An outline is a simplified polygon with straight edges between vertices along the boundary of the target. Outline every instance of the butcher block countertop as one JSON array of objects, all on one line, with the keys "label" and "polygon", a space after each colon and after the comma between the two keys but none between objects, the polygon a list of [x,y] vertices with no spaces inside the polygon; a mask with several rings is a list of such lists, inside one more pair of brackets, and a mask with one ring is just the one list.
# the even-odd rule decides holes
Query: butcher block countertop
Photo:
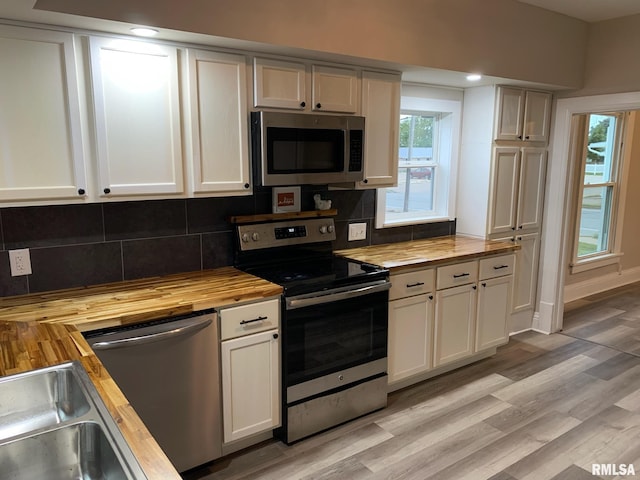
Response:
[{"label": "butcher block countertop", "polygon": [[0,376],[23,372],[76,360],[82,363],[149,480],[180,480],[179,475],[85,340],[81,332],[114,326],[124,325],[243,302],[256,301],[279,295],[283,291],[281,287],[229,267],[218,269],[93,287],[65,290],[0,299]]},{"label": "butcher block countertop", "polygon": [[374,245],[351,249],[339,250],[334,253],[353,259],[381,266],[387,268],[392,274],[411,269],[435,266],[447,263],[468,260],[496,254],[509,253],[520,249],[520,246],[509,242],[492,241],[459,235],[452,235],[390,244]]}]

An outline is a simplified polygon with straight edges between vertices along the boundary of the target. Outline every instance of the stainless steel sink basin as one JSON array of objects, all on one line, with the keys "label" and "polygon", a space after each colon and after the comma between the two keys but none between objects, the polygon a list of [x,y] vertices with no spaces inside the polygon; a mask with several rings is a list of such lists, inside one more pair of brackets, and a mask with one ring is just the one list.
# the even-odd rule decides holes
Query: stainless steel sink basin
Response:
[{"label": "stainless steel sink basin", "polygon": [[92,422],[83,422],[66,426],[35,435],[26,437],[0,446],[0,464],[2,468],[2,478],[7,480],[28,479],[104,479],[125,480],[129,478],[100,425]]},{"label": "stainless steel sink basin", "polygon": [[0,478],[18,480],[36,479],[59,480],[123,479],[134,480],[146,478],[136,459],[83,367],[77,362],[70,362],[65,364],[0,378]]},{"label": "stainless steel sink basin", "polygon": [[68,420],[82,416],[89,411],[90,406],[84,391],[77,378],[69,368],[30,372],[0,379],[0,440],[45,427],[53,426]]}]

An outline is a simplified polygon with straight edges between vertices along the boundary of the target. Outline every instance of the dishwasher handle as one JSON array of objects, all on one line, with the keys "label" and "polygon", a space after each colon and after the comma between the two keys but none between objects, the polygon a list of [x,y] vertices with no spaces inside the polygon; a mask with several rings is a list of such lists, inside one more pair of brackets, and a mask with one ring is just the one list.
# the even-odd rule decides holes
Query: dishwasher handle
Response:
[{"label": "dishwasher handle", "polygon": [[97,342],[91,345],[93,350],[106,350],[141,345],[155,342],[196,332],[205,328],[211,324],[213,320],[208,316],[204,317],[196,317],[189,323],[185,325],[166,331],[131,337],[117,340]]}]

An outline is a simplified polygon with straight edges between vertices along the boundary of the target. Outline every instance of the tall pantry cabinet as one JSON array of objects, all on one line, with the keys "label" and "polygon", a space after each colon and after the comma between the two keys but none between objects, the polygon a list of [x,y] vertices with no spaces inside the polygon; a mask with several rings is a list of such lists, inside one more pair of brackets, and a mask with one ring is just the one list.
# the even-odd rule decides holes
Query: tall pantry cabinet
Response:
[{"label": "tall pantry cabinet", "polygon": [[546,175],[547,151],[552,97],[551,93],[514,87],[482,86],[465,90],[459,171],[457,233],[517,243],[522,248],[517,252],[512,295],[512,310],[509,331],[514,332],[530,328],[534,317],[538,278],[538,270]]}]

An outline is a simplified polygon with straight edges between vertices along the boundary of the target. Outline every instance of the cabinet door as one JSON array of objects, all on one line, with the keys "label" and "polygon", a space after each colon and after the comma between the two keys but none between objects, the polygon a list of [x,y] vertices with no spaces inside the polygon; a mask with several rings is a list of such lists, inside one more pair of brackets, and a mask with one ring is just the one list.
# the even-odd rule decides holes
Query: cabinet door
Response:
[{"label": "cabinet door", "polygon": [[225,341],[221,343],[224,443],[243,438],[250,435],[268,430],[278,426],[280,422],[280,406],[279,340],[277,330],[271,330]]},{"label": "cabinet door", "polygon": [[365,181],[358,182],[357,188],[376,188],[396,185],[398,172],[398,142],[400,99],[400,76],[395,74],[389,74],[370,72],[362,72],[362,114],[365,118]]},{"label": "cabinet door", "polygon": [[499,87],[497,101],[497,110],[495,134],[495,139],[500,140],[522,140],[523,123],[525,100],[525,91],[519,88],[503,87]]},{"label": "cabinet door", "polygon": [[489,218],[489,234],[511,232],[515,230],[517,199],[517,195],[520,149],[515,147],[499,147],[494,149],[494,153]]},{"label": "cabinet door", "polygon": [[250,175],[248,147],[246,92],[246,62],[243,56],[196,50],[187,51],[188,59],[188,75],[191,142],[190,163],[191,187],[194,193],[250,194]]},{"label": "cabinet door", "polygon": [[546,157],[546,150],[542,148],[523,148],[521,154],[521,160],[520,164],[518,196],[517,218],[516,225],[518,230],[541,228],[544,199],[545,187]]},{"label": "cabinet door", "polygon": [[433,294],[425,294],[389,302],[388,372],[390,383],[421,373],[430,369],[432,365]]},{"label": "cabinet door", "polygon": [[73,36],[67,33],[8,26],[0,26],[0,121],[0,201],[81,198],[86,192],[85,178],[80,127],[80,118],[74,53]]},{"label": "cabinet door", "polygon": [[478,297],[475,344],[475,351],[479,351],[507,343],[508,339],[508,320],[511,310],[511,299],[512,275],[501,277],[481,281],[478,290]]},{"label": "cabinet door", "polygon": [[91,37],[90,42],[91,63],[96,129],[97,150],[101,196],[117,196],[155,194],[174,194],[183,192],[182,156],[177,51],[175,47],[118,39]]},{"label": "cabinet door", "polygon": [[528,141],[535,141],[548,142],[548,137],[552,99],[552,94],[545,92],[531,91],[527,91],[525,98],[524,118],[523,127],[523,140]]},{"label": "cabinet door", "polygon": [[516,252],[516,262],[514,278],[513,307],[513,313],[529,309],[534,307],[537,289],[538,271],[538,262],[540,246],[540,233],[532,233],[516,236],[516,242],[521,246],[520,250]]},{"label": "cabinet door", "polygon": [[307,100],[306,95],[306,82],[305,78],[306,70],[304,63],[258,58],[254,58],[254,107],[270,107],[300,110],[305,109]]},{"label": "cabinet door", "polygon": [[474,340],[476,305],[476,285],[472,284],[438,291],[436,295],[434,343],[434,368],[471,355],[474,351]]},{"label": "cabinet door", "polygon": [[321,66],[312,66],[312,81],[313,87],[312,110],[319,111],[337,112],[346,113],[354,113],[358,112],[358,96],[359,92],[358,77],[358,71],[353,69],[348,68]]}]

